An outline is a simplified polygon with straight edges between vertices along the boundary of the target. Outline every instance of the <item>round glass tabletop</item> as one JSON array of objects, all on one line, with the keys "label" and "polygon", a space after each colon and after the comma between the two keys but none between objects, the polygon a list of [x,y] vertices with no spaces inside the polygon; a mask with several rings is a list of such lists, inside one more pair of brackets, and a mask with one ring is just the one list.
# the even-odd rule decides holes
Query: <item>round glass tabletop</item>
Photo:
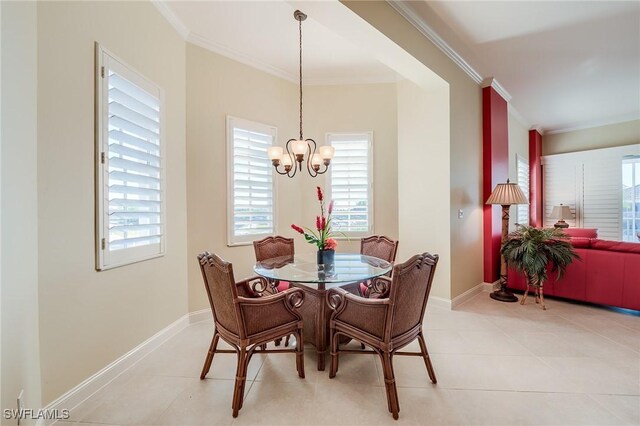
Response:
[{"label": "round glass tabletop", "polygon": [[364,281],[388,273],[392,268],[393,264],[371,256],[347,253],[335,253],[334,264],[318,265],[314,255],[301,255],[277,257],[256,263],[253,270],[259,275],[270,279],[302,283],[347,283]]}]

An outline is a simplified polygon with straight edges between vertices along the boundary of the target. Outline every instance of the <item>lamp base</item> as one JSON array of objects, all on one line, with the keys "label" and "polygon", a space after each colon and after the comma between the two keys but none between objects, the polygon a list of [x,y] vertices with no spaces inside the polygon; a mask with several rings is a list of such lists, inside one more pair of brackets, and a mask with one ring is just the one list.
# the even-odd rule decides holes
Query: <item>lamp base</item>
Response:
[{"label": "lamp base", "polygon": [[492,299],[504,302],[517,302],[518,298],[513,294],[507,290],[505,289],[499,289],[489,294]]},{"label": "lamp base", "polygon": [[559,220],[558,222],[554,224],[555,229],[556,228],[560,228],[564,229],[565,228],[569,228],[569,224],[563,220]]}]

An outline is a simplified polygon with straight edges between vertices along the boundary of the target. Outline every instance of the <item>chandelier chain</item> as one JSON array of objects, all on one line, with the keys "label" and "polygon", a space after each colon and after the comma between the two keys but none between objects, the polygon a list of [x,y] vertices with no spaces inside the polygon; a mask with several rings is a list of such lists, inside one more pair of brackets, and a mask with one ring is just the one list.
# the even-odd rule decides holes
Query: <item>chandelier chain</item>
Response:
[{"label": "chandelier chain", "polygon": [[300,135],[300,140],[303,140],[303,99],[302,76],[302,20],[299,20],[299,84],[300,100],[299,104],[300,110],[300,127],[299,131]]}]

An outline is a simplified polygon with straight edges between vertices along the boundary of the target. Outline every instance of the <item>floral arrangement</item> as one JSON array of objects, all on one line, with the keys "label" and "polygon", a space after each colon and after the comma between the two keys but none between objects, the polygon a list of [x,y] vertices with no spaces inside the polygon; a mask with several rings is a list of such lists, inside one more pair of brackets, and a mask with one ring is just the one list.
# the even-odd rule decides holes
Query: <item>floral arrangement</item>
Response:
[{"label": "floral arrangement", "polygon": [[318,250],[334,250],[337,246],[337,241],[333,238],[335,234],[331,231],[331,224],[334,202],[330,201],[325,217],[325,208],[324,195],[322,190],[318,185],[317,190],[317,198],[320,204],[320,209],[321,215],[316,217],[316,231],[298,226],[292,223],[291,228],[303,235],[306,241],[317,246]]}]

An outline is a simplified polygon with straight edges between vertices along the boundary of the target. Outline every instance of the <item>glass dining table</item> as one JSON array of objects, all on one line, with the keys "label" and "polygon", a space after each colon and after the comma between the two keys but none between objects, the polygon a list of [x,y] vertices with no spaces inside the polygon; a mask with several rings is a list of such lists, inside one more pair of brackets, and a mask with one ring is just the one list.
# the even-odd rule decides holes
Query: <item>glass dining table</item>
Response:
[{"label": "glass dining table", "polygon": [[305,300],[300,309],[303,319],[304,342],[313,344],[316,348],[317,354],[317,370],[325,370],[325,355],[328,345],[329,312],[325,299],[326,290],[336,287],[354,287],[360,283],[391,272],[393,264],[374,257],[359,254],[347,253],[336,253],[332,264],[317,264],[315,254],[307,254],[272,258],[255,264],[254,271],[259,275],[268,279],[272,282],[285,281],[289,282],[291,286],[302,289],[305,293]]}]

